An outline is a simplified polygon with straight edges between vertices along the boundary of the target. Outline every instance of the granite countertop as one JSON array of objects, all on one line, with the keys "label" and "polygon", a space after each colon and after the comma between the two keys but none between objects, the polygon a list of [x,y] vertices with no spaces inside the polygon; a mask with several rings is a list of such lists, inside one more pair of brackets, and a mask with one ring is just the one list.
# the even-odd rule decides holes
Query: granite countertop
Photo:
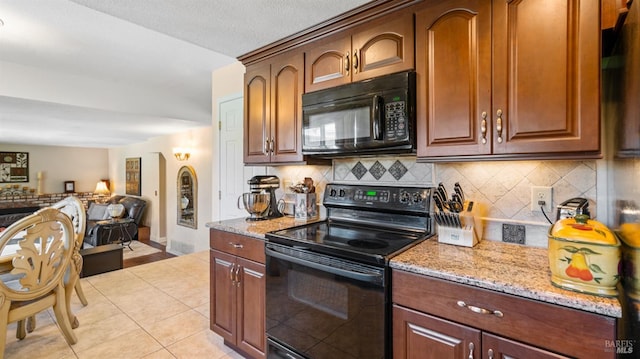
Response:
[{"label": "granite countertop", "polygon": [[264,239],[267,232],[276,231],[323,220],[325,218],[317,218],[304,221],[300,220],[296,220],[292,217],[283,217],[269,220],[257,221],[246,221],[244,217],[240,218],[227,220],[209,222],[205,225],[210,228],[224,231],[248,236],[260,239]]},{"label": "granite countertop", "polygon": [[457,246],[438,242],[437,237],[433,237],[391,259],[390,264],[392,268],[429,276],[527,298],[618,318],[622,317],[621,304],[617,298],[607,298],[565,290],[552,285],[550,279],[551,275],[548,264],[547,249],[486,240],[482,241],[473,248]]}]

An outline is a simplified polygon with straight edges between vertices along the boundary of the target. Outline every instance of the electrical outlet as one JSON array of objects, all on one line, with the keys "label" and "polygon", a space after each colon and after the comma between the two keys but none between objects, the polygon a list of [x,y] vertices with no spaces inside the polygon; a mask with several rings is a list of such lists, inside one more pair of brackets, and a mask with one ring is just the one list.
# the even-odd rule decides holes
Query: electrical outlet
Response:
[{"label": "electrical outlet", "polygon": [[536,211],[541,212],[540,207],[542,206],[547,214],[551,213],[552,209],[552,187],[540,186],[531,186],[531,212]]}]

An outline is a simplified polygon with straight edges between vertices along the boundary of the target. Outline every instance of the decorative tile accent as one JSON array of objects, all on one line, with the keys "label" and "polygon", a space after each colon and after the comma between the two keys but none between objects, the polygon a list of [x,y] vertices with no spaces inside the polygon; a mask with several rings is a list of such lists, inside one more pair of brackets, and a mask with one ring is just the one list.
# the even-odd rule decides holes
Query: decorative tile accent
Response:
[{"label": "decorative tile accent", "polygon": [[408,170],[399,160],[396,160],[393,164],[389,169],[389,171],[393,176],[396,180],[400,180],[405,174]]},{"label": "decorative tile accent", "polygon": [[359,161],[358,161],[356,165],[350,170],[359,181],[367,172],[367,170],[365,166]]},{"label": "decorative tile accent", "polygon": [[373,176],[376,180],[380,180],[380,179],[385,173],[387,171],[385,167],[378,161],[376,161],[369,169],[369,171]]}]

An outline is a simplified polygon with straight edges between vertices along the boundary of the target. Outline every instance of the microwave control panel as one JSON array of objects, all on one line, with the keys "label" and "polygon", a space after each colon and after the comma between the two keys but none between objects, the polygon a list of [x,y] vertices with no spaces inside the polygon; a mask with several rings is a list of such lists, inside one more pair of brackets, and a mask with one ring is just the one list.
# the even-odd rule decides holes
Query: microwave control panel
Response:
[{"label": "microwave control panel", "polygon": [[406,103],[405,101],[396,101],[385,104],[385,130],[387,139],[402,138],[407,136],[407,126]]}]

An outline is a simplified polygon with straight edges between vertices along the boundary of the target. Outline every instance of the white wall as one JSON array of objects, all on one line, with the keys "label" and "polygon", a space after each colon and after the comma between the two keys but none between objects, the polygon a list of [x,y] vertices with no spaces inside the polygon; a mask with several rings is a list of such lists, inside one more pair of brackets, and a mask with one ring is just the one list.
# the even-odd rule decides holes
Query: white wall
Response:
[{"label": "white wall", "polygon": [[[148,201],[149,206],[144,221],[150,228],[150,236],[152,240],[162,243],[166,242],[168,253],[181,254],[204,250],[209,248],[209,232],[205,225],[212,217],[209,204],[211,197],[211,167],[213,151],[211,145],[212,130],[210,126],[171,135],[157,137],[145,142],[109,150],[109,171],[112,182],[112,186],[117,193],[124,194],[125,190],[125,160],[129,157],[141,157],[142,175],[141,187],[142,197]],[[198,182],[198,204],[197,229],[177,225],[177,178],[178,170],[184,165],[189,165],[194,168]],[[173,154],[173,147],[192,147],[191,157],[186,161],[178,161]],[[160,156],[164,157],[166,177],[163,179]],[[166,233],[161,233],[161,223],[163,216],[166,221]],[[161,198],[164,198],[166,205],[166,213],[159,213],[162,209]]]},{"label": "white wall", "polygon": [[75,192],[93,192],[99,179],[109,179],[108,162],[108,149],[46,146],[6,144],[0,143],[0,152],[29,152],[29,183],[20,183],[21,187],[26,186],[37,189],[37,173],[42,171],[44,180],[43,189],[44,194],[64,192],[64,181],[75,181]]}]

